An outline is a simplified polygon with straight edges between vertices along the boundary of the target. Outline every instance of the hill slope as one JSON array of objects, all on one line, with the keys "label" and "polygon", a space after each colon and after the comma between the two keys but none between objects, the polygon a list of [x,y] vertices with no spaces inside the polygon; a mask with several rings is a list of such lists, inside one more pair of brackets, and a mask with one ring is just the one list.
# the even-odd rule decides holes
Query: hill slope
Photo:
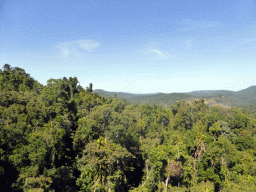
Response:
[{"label": "hill slope", "polygon": [[114,93],[118,97],[126,100],[131,103],[144,104],[149,104],[153,105],[154,104],[162,106],[171,105],[177,101],[183,99],[189,102],[202,98],[204,98],[207,104],[211,106],[221,106],[226,108],[230,108],[232,106],[236,106],[234,107],[251,104],[256,104],[256,86],[252,86],[245,89],[239,91],[219,90],[206,90],[189,92],[181,93],[172,93],[168,94],[162,93],[140,94],[135,94],[120,92],[110,92],[99,89],[93,91],[101,96],[108,97],[114,97]]}]

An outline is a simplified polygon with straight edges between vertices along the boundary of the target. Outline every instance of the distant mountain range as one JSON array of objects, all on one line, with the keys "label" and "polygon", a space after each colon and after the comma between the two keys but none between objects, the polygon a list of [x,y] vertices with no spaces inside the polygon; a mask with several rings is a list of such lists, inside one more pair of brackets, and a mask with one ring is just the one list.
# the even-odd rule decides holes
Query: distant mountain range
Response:
[{"label": "distant mountain range", "polygon": [[245,89],[239,91],[219,90],[208,90],[196,91],[181,93],[172,93],[168,94],[162,93],[138,94],[134,94],[121,92],[110,92],[99,89],[94,90],[93,92],[97,93],[101,96],[108,97],[114,97],[115,93],[118,98],[124,99],[131,103],[144,104],[149,104],[153,105],[154,104],[162,106],[169,106],[173,104],[179,100],[185,100],[190,103],[194,100],[198,99],[203,98],[205,99],[205,103],[211,106],[221,106],[226,108],[242,106],[250,104],[256,104],[256,86],[252,86]]}]

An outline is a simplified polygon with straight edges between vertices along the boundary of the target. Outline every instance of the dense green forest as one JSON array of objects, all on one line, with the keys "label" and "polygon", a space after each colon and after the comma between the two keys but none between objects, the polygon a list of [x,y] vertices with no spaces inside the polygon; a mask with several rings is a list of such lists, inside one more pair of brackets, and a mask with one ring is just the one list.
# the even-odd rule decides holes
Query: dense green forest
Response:
[{"label": "dense green forest", "polygon": [[199,91],[195,91],[183,93],[157,93],[151,94],[135,94],[119,92],[110,92],[99,89],[94,90],[94,92],[99,94],[99,95],[107,98],[116,96],[122,99],[126,100],[130,103],[157,105],[164,107],[168,105],[172,105],[176,102],[180,100],[184,100],[190,103],[201,98],[204,98],[206,104],[210,106],[220,106],[226,108],[230,108],[233,106],[237,107],[241,106],[250,105],[256,105],[256,86],[252,86],[245,89],[238,91],[216,90]]},{"label": "dense green forest", "polygon": [[256,120],[255,115],[256,107],[252,105],[240,107],[223,108],[218,106],[213,107],[206,104],[204,99],[195,100],[189,103],[184,100],[180,100],[171,105],[162,106],[157,105],[129,103],[125,100],[115,97],[105,98],[94,92],[92,83],[85,89],[79,85],[78,79],[74,77],[59,79],[48,79],[46,87],[34,79],[22,69],[5,64],[0,72],[0,186],[7,191],[54,191],[58,192],[93,191],[97,192],[112,191],[150,192],[161,191],[256,191]]}]

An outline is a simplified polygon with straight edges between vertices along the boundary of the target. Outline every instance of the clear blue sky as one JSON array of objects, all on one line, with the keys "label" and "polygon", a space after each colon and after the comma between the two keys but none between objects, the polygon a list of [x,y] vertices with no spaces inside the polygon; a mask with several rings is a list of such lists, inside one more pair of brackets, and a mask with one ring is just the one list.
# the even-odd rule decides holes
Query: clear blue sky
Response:
[{"label": "clear blue sky", "polygon": [[92,81],[94,89],[103,89],[107,91],[116,91],[132,93],[151,93],[160,92],[164,93],[181,92],[187,92],[197,90],[228,90],[237,91],[256,84],[256,1],[252,0],[137,0],[89,0],[85,1],[79,0],[0,0],[0,58],[1,68],[6,62],[13,67],[20,67],[45,86],[47,80],[51,78],[76,77],[84,88]]}]

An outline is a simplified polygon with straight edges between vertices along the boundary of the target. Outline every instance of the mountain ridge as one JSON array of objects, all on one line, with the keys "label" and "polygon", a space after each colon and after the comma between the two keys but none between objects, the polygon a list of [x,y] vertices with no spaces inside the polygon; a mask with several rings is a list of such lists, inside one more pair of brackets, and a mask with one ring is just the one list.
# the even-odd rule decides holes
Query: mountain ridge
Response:
[{"label": "mountain ridge", "polygon": [[177,93],[176,92],[170,93],[159,93],[137,94],[121,92],[109,92],[101,89],[97,89],[92,92],[98,93],[100,96],[109,97],[113,97],[116,93],[116,97],[126,100],[131,103],[143,104],[170,105],[174,104],[176,101],[184,99],[188,102],[191,102],[198,99],[202,98],[211,106],[221,106],[227,108],[234,106],[236,107],[239,106],[251,104],[256,104],[256,86],[254,85],[247,88],[238,91],[222,90],[203,90],[187,92]]}]

